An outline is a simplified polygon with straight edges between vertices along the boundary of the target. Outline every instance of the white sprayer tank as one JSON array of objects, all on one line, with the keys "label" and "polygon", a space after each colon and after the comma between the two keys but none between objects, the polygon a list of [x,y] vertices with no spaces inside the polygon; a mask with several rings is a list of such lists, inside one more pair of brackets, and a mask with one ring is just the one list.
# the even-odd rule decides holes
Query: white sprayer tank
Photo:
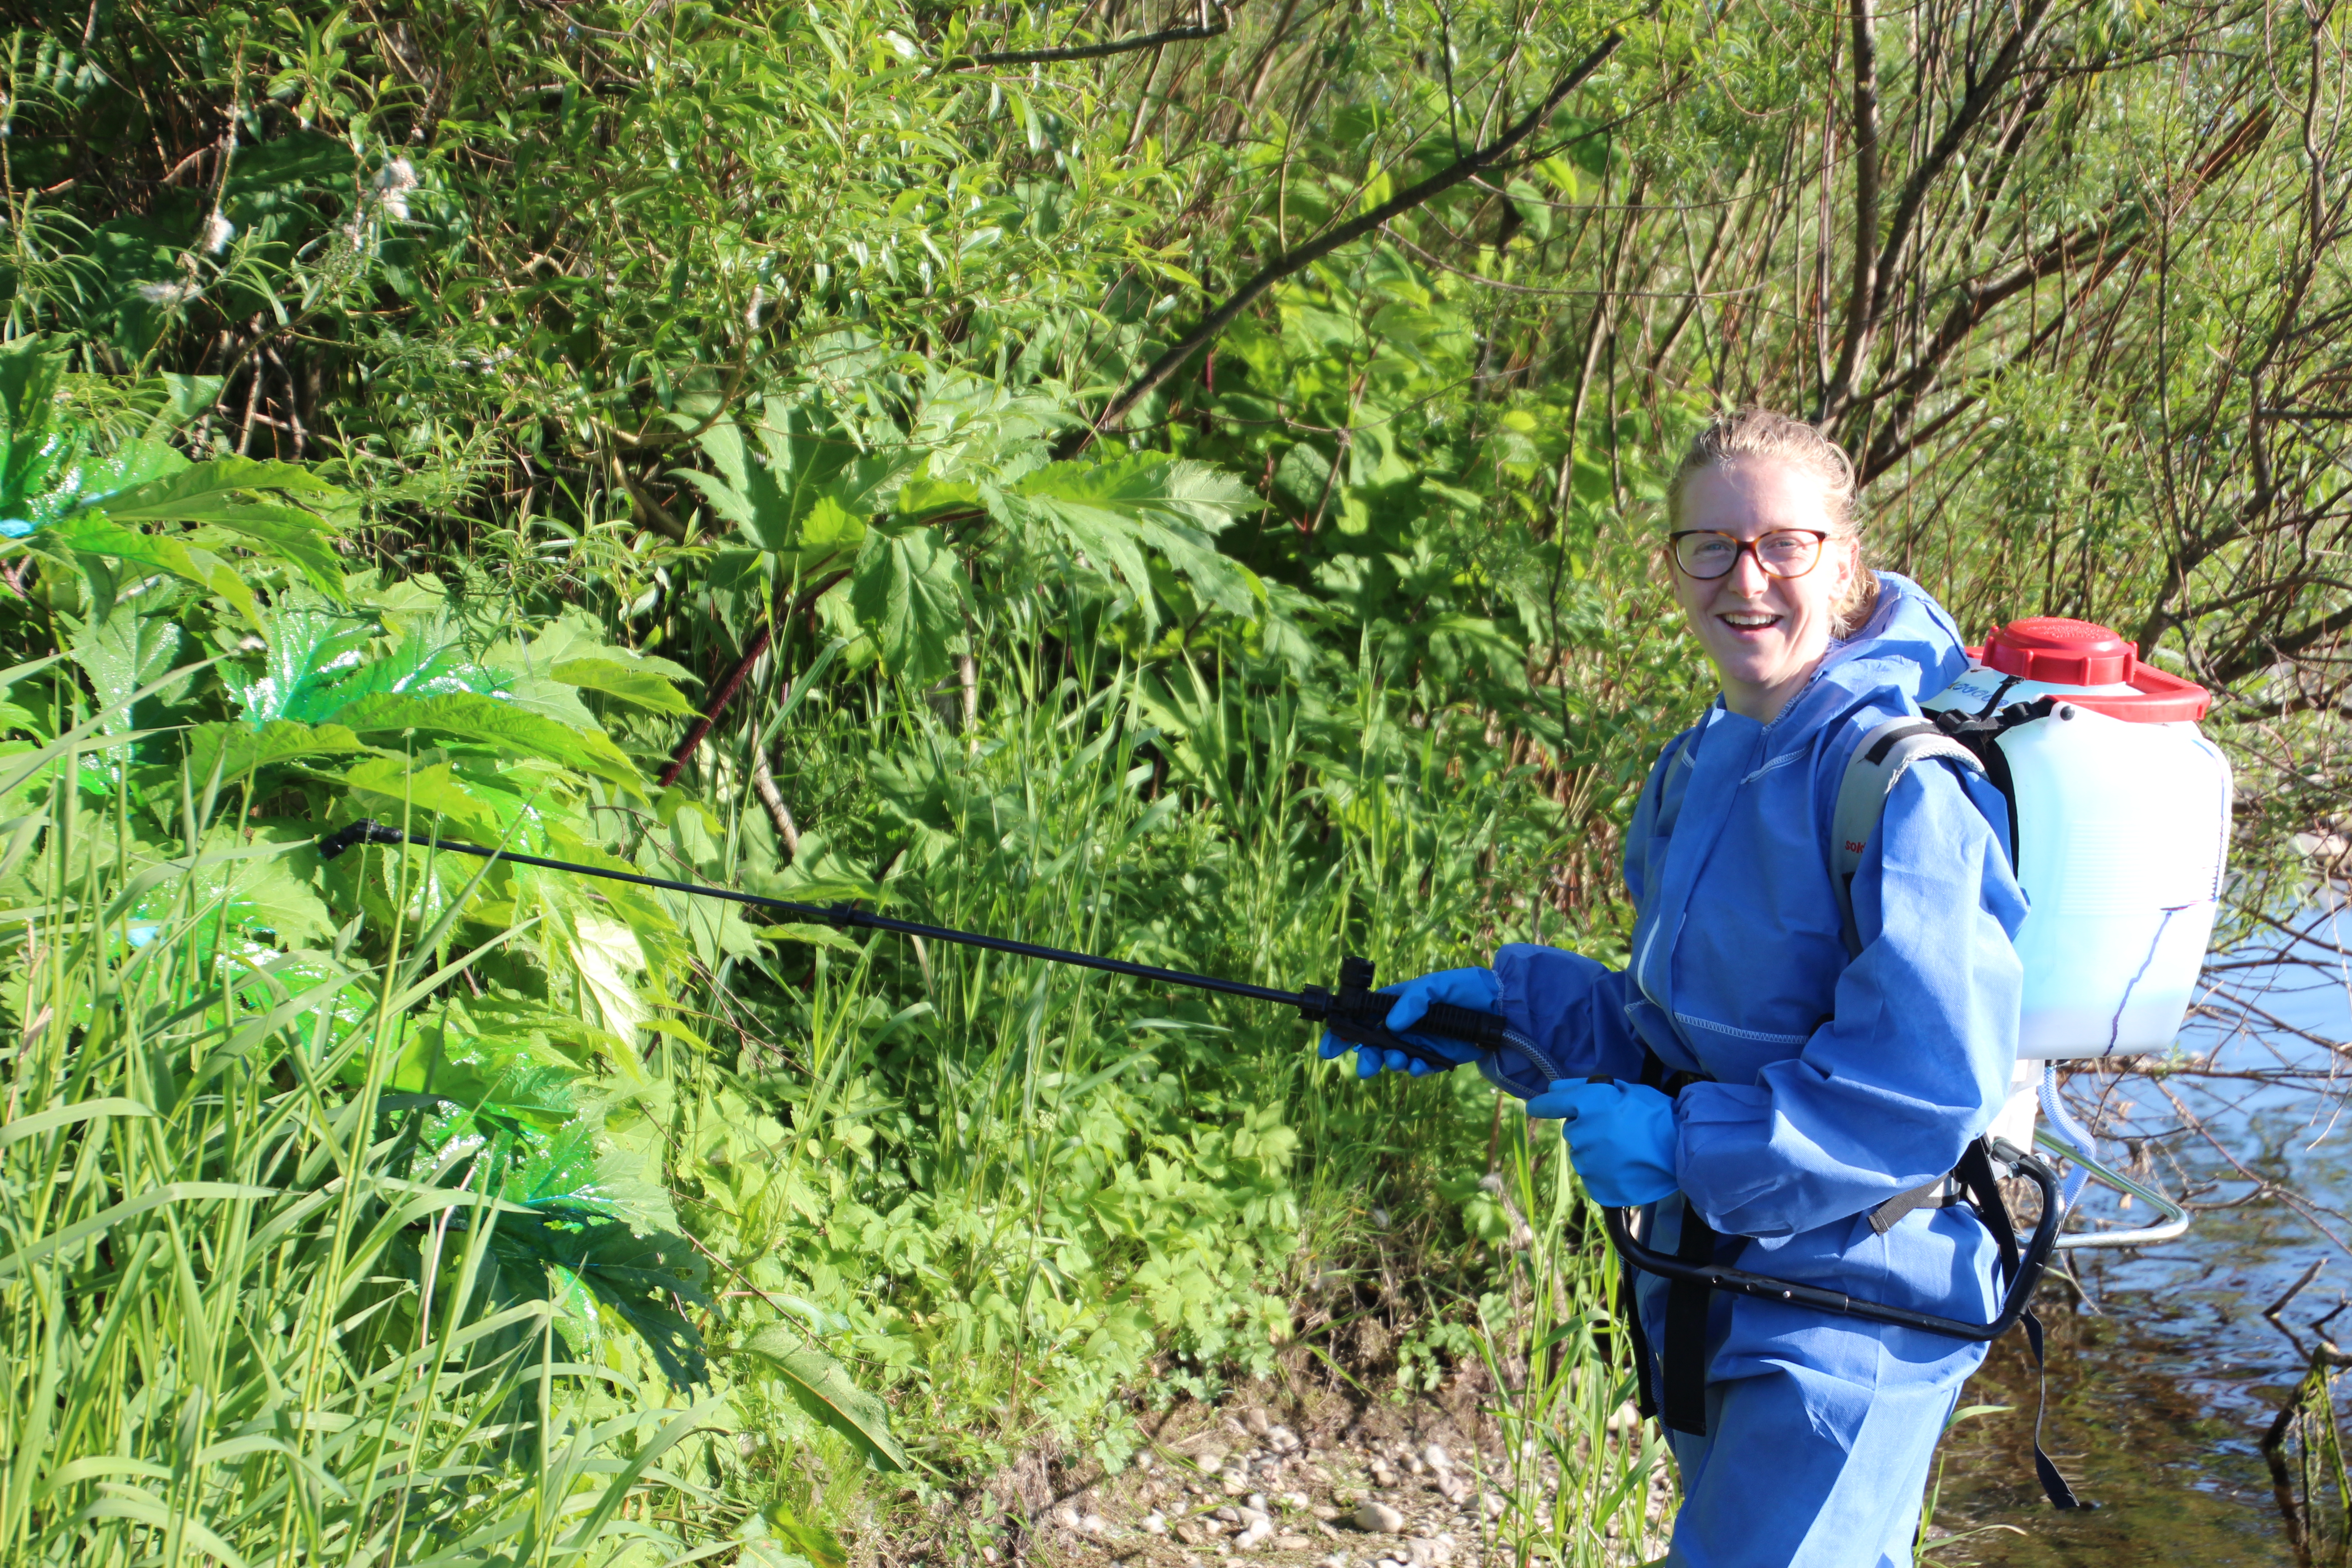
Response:
[{"label": "white sprayer tank", "polygon": [[2010,623],[1971,653],[1972,668],[1923,707],[1989,715],[2047,695],[2059,700],[2050,713],[2002,731],[1998,743],[2009,769],[2016,824],[2015,868],[2032,908],[2015,940],[2025,971],[2020,1059],[2043,1061],[2168,1052],[2194,995],[2218,907],[2231,813],[2232,779],[2224,755],[2196,727],[2210,701],[2204,689],[2138,662],[2136,648],[2107,628],[2082,621],[2037,616]]}]

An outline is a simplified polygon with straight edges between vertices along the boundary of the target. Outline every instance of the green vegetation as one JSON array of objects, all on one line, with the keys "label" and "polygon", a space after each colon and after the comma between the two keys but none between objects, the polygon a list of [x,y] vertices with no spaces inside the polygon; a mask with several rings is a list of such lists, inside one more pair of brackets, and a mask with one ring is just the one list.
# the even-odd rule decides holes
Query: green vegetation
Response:
[{"label": "green vegetation", "polygon": [[1234,10],[634,4],[244,7],[123,0],[6,33],[0,246],[1,882],[0,1553],[29,1563],[638,1563],[959,1560],[1012,1531],[987,1481],[1024,1451],[1120,1468],[1148,1405],[1279,1372],[1385,1390],[1483,1363],[1509,1444],[1550,1443],[1579,1481],[1552,1496],[1526,1475],[1502,1530],[1537,1560],[1597,1564],[1636,1535],[1650,1454],[1614,1437],[1609,1271],[1558,1149],[1470,1077],[1354,1085],[1289,1017],[411,847],[319,861],[316,835],[355,819],[1281,984],[1328,981],[1349,950],[1396,977],[1537,939],[1615,954],[1617,834],[1654,749],[1707,695],[1652,574],[1656,502],[1686,431],[1721,403],[1759,399],[1827,420],[1864,462],[1876,557],[1927,581],[1970,626],[2036,611],[2106,619],[2213,688],[2242,773],[2246,909],[2301,872],[2289,835],[2344,830],[2347,105],[2343,24],[2325,9],[1937,2],[1911,13],[1261,3]]}]

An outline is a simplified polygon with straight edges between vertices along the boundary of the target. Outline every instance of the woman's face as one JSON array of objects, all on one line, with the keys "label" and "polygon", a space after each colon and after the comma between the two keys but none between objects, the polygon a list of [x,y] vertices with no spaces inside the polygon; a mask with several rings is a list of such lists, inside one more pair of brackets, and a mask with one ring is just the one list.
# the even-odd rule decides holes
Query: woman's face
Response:
[{"label": "woman's face", "polygon": [[[1697,581],[1667,563],[1677,601],[1721,680],[1727,708],[1767,722],[1801,689],[1827,650],[1835,609],[1858,567],[1855,542],[1832,538],[1822,544],[1815,563],[1804,575],[1785,579],[1765,574],[1752,551],[1740,552],[1727,575]],[[1714,530],[1741,541],[1754,541],[1780,529],[1829,532],[1832,525],[1821,479],[1784,462],[1748,458],[1703,468],[1685,482],[1676,530]]]}]

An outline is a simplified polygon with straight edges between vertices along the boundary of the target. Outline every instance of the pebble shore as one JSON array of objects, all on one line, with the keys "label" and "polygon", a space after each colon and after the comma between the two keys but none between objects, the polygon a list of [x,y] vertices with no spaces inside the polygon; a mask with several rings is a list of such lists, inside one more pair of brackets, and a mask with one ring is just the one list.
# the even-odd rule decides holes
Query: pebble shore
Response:
[{"label": "pebble shore", "polygon": [[[1125,1473],[1058,1497],[1035,1515],[1019,1558],[991,1549],[982,1556],[997,1568],[1018,1563],[1132,1564],[1137,1568],[1205,1568],[1222,1562],[1265,1563],[1272,1568],[1479,1568],[1517,1560],[1504,1543],[1523,1534],[1507,1517],[1529,1498],[1549,1499],[1559,1479],[1549,1455],[1525,1455],[1533,1484],[1525,1493],[1513,1489],[1514,1469],[1490,1431],[1484,1446],[1443,1418],[1444,1438],[1414,1424],[1411,1411],[1307,1436],[1256,1405],[1218,1410],[1184,1436],[1153,1442]],[[1669,1485],[1663,1468],[1653,1474],[1647,1514],[1654,1536],[1668,1503]],[[1622,1562],[1639,1563],[1659,1542],[1622,1542]],[[1610,1426],[1630,1436],[1633,1414],[1629,1406]]]}]

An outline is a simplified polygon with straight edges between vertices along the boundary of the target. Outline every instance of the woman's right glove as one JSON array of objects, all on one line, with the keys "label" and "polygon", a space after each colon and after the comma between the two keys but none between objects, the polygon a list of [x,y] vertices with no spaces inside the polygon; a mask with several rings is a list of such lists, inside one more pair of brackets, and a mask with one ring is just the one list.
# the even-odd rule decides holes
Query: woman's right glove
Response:
[{"label": "woman's right glove", "polygon": [[[1410,1037],[1416,1044],[1458,1065],[1477,1061],[1480,1050],[1470,1043],[1410,1032],[1412,1026],[1423,1018],[1433,1003],[1444,1003],[1487,1013],[1499,1013],[1500,982],[1491,969],[1473,967],[1444,971],[1383,988],[1377,994],[1397,997],[1384,1022],[1389,1029]],[[1328,1061],[1351,1049],[1356,1050],[1358,1077],[1370,1078],[1385,1068],[1423,1077],[1435,1068],[1398,1050],[1382,1050],[1342,1041],[1327,1032],[1318,1047],[1321,1058]]]}]

